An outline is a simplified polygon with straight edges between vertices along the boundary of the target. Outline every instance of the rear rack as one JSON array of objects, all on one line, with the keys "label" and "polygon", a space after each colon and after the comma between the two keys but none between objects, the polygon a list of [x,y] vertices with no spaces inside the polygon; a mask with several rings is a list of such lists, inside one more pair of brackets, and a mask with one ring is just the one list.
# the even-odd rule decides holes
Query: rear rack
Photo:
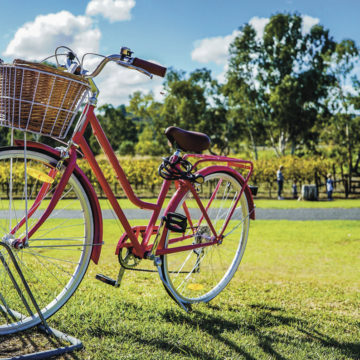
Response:
[{"label": "rear rack", "polygon": [[187,154],[183,156],[183,159],[194,158],[200,159],[193,164],[193,168],[195,168],[201,163],[206,162],[210,162],[227,163],[227,166],[235,168],[238,168],[248,170],[248,172],[244,180],[246,186],[248,183],[248,181],[253,171],[253,164],[251,161],[234,158],[230,158],[225,156],[212,155],[200,154]]}]

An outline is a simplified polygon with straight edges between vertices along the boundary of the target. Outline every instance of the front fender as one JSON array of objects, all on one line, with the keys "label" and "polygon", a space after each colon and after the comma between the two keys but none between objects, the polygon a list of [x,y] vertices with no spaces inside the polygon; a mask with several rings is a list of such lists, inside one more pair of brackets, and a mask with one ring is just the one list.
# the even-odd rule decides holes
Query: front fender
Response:
[{"label": "front fender", "polygon": [[[96,194],[94,189],[89,180],[82,170],[81,170],[76,164],[74,170],[75,175],[80,182],[84,189],[88,197],[92,211],[93,215],[94,231],[94,236],[91,257],[95,264],[97,264],[100,256],[103,236],[103,223],[102,214],[99,202]],[[47,145],[31,141],[27,141],[27,149],[41,152],[45,154],[49,154],[55,158],[60,160],[60,151],[51,147]],[[24,140],[15,140],[15,145],[23,147],[24,145]]]}]

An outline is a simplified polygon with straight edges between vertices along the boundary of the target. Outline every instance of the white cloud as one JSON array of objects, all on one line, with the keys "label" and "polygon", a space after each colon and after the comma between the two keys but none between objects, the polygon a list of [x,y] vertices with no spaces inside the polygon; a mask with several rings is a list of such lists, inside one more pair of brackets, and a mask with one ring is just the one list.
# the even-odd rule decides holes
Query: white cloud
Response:
[{"label": "white cloud", "polygon": [[101,15],[107,19],[111,22],[129,20],[131,19],[131,10],[135,5],[135,0],[91,0],[88,4],[86,10],[86,14],[91,16],[94,15]]},{"label": "white cloud", "polygon": [[[203,63],[208,63],[213,62],[219,65],[226,64],[230,45],[233,40],[240,34],[240,31],[234,30],[230,35],[205,38],[195,42],[195,47],[191,54],[191,59]],[[263,37],[265,27],[269,22],[271,18],[262,18],[255,16],[249,20],[249,24],[256,30],[257,38],[260,39]],[[319,19],[306,15],[302,15],[303,22],[302,27],[303,33],[308,33],[313,25],[319,24]],[[223,78],[222,74],[219,78]]]},{"label": "white cloud", "polygon": [[[258,39],[260,39],[263,37],[265,26],[269,23],[270,19],[271,18],[260,18],[256,16],[251,19],[250,18],[249,24],[256,30]],[[317,18],[312,17],[308,15],[301,15],[302,19],[302,34],[309,33],[309,32],[312,26],[318,24],[320,20]]]},{"label": "white cloud", "polygon": [[[42,60],[53,52],[59,45],[64,45],[72,49],[81,57],[84,53],[91,52],[97,53],[99,50],[99,44],[101,36],[100,30],[96,27],[93,19],[86,15],[80,16],[76,16],[67,11],[62,11],[58,13],[37,16],[33,21],[26,23],[18,29],[2,55],[13,58],[21,58],[29,60]],[[159,92],[163,90],[162,83],[163,79],[156,76],[151,80],[144,75],[136,71],[123,68],[113,63],[109,63],[95,80],[100,91],[99,100],[99,105],[106,103],[110,103],[116,106],[129,103],[129,95],[136,91],[140,91],[144,93],[153,92],[156,100],[161,101],[162,97]],[[102,58],[91,56],[87,56],[85,60],[84,68],[92,72],[100,62]],[[134,0],[127,1],[105,1],[102,3],[117,6],[120,2],[126,5],[128,9],[123,11],[122,20],[129,15],[129,11],[135,4]],[[120,19],[120,12],[114,12],[116,19]],[[96,5],[99,1],[92,0],[89,4]],[[111,8],[105,6],[108,12]],[[91,12],[88,6],[87,13]]]},{"label": "white cloud", "polygon": [[[99,105],[109,103],[115,106],[122,104],[127,104],[129,101],[129,95],[136,91],[140,91],[144,93],[148,93],[152,91],[156,100],[161,101],[162,99],[160,92],[163,88],[162,84],[163,80],[161,77],[154,76],[152,80],[137,71],[124,68],[113,63],[108,63],[98,78],[95,79],[96,83],[100,90],[99,101]],[[152,60],[148,60],[153,62]]]},{"label": "white cloud", "polygon": [[41,60],[50,55],[55,48],[61,45],[65,45],[71,48],[78,54],[82,54],[86,52],[97,52],[99,48],[99,44],[101,33],[99,29],[93,26],[93,20],[86,16],[76,16],[67,11],[62,11],[57,13],[37,16],[33,22],[26,23],[16,31],[14,37],[9,43],[3,55],[9,57],[13,57],[34,60]]},{"label": "white cloud", "polygon": [[268,23],[271,20],[268,18],[260,18],[256,16],[252,18],[251,18],[249,22],[250,25],[255,29],[257,34],[257,38],[260,39],[263,37],[265,27]]},{"label": "white cloud", "polygon": [[229,68],[228,62],[224,67],[221,73],[216,76],[217,81],[221,84],[225,84],[226,82],[226,74]]},{"label": "white cloud", "polygon": [[319,23],[320,20],[317,18],[312,17],[307,15],[302,15],[302,21],[303,19],[302,26],[302,32],[305,33],[309,33],[310,31],[311,27]]},{"label": "white cloud", "polygon": [[221,36],[208,38],[203,39],[195,43],[195,48],[191,54],[192,60],[194,60],[203,63],[214,62],[217,64],[225,64],[227,60],[228,53],[229,47],[231,43],[240,32],[236,29],[232,34],[222,37]]},{"label": "white cloud", "polygon": [[[230,34],[225,36],[221,36],[202,39],[195,42],[195,49],[191,52],[191,59],[202,63],[206,63],[213,62],[219,65],[227,62],[230,44],[232,43],[236,36],[240,35],[240,31],[235,30]],[[260,18],[256,16],[250,19],[249,24],[252,25],[257,32],[257,36],[258,38],[262,37],[266,25],[269,21],[269,18]]]}]

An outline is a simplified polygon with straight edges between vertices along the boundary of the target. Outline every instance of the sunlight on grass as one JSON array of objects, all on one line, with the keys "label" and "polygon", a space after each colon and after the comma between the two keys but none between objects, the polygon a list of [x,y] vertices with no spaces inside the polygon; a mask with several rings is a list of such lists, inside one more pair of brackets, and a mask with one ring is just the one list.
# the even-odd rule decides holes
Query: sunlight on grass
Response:
[{"label": "sunlight on grass", "polygon": [[360,199],[336,199],[333,201],[322,200],[318,201],[308,201],[286,200],[281,200],[283,201],[276,200],[258,199],[254,198],[254,202],[258,208],[275,208],[284,209],[307,208],[360,208]]},{"label": "sunlight on grass", "polygon": [[[189,358],[218,359],[338,359],[355,359],[360,352],[357,340],[360,336],[359,291],[360,268],[354,264],[359,264],[360,222],[352,221],[293,222],[289,221],[256,221],[251,224],[249,241],[242,264],[229,286],[209,304],[195,305],[191,313],[184,313],[167,295],[156,273],[126,272],[120,290],[94,280],[95,273],[102,273],[115,278],[119,267],[114,251],[121,231],[113,220],[104,220],[105,241],[99,265],[91,264],[84,281],[69,303],[50,321],[50,325],[82,339],[86,349],[76,354],[81,359],[185,359]],[[151,262],[147,260],[147,268],[156,270]],[[141,220],[133,224],[143,224]]]},{"label": "sunlight on grass", "polygon": [[[258,199],[254,198],[254,202],[257,208],[291,209],[302,208],[360,208],[360,199],[337,199],[333,201],[328,201],[324,200],[320,201],[308,201],[286,200],[281,201],[277,200]],[[79,204],[70,199],[63,199],[62,202],[63,206],[70,210],[79,210],[80,208]],[[120,206],[124,209],[138,209],[138,207],[136,206],[127,199],[118,199]],[[104,199],[98,199],[102,210],[111,209],[111,206],[108,200]],[[2,209],[7,209],[9,206],[9,200],[0,200],[1,201],[0,205]],[[43,200],[39,208],[43,210],[48,206],[50,200]],[[156,203],[157,199],[151,198],[144,198],[143,201],[151,203]],[[188,202],[188,206],[193,208],[197,207],[196,202],[193,200]],[[171,199],[166,199],[163,207],[166,207],[170,200]],[[18,207],[20,200],[14,200],[14,201]],[[29,201],[28,205],[29,209],[33,203]],[[229,199],[228,203],[230,206],[231,202]],[[214,203],[216,208],[216,200]]]},{"label": "sunlight on grass", "polygon": [[[50,325],[77,337],[83,341],[86,349],[75,354],[82,359],[238,359],[357,359],[359,353],[360,323],[360,269],[358,265],[360,260],[360,221],[257,221],[251,222],[250,234],[246,251],[238,272],[225,290],[209,304],[195,305],[191,313],[186,313],[177,306],[166,293],[156,272],[150,273],[126,271],[120,288],[116,289],[95,280],[95,274],[100,273],[116,278],[119,267],[114,251],[122,231],[114,220],[104,220],[104,244],[99,265],[91,264],[83,282],[71,300],[50,321]],[[144,261],[139,265],[155,271],[152,261]],[[132,225],[141,225],[144,221],[135,220]]]}]

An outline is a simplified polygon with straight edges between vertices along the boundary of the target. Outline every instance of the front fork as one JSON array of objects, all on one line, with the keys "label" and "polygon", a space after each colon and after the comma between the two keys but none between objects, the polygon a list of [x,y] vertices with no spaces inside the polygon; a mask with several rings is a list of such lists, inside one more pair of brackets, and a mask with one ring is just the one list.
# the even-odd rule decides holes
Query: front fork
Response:
[{"label": "front fork", "polygon": [[49,189],[51,184],[47,183],[43,184],[36,198],[34,203],[25,216],[10,231],[10,233],[4,236],[3,241],[15,248],[20,249],[27,246],[27,242],[48,218],[56,206],[62,195],[66,185],[75,167],[77,158],[75,146],[71,146],[69,152],[65,151],[63,152],[62,157],[57,164],[56,168],[50,169],[48,177],[54,179],[58,171],[60,171],[63,166],[64,161],[67,157],[68,159],[65,170],[57,186],[48,206],[43,214],[33,227],[27,232],[23,238],[16,239],[14,235],[28,221],[38,208],[45,197]]}]

